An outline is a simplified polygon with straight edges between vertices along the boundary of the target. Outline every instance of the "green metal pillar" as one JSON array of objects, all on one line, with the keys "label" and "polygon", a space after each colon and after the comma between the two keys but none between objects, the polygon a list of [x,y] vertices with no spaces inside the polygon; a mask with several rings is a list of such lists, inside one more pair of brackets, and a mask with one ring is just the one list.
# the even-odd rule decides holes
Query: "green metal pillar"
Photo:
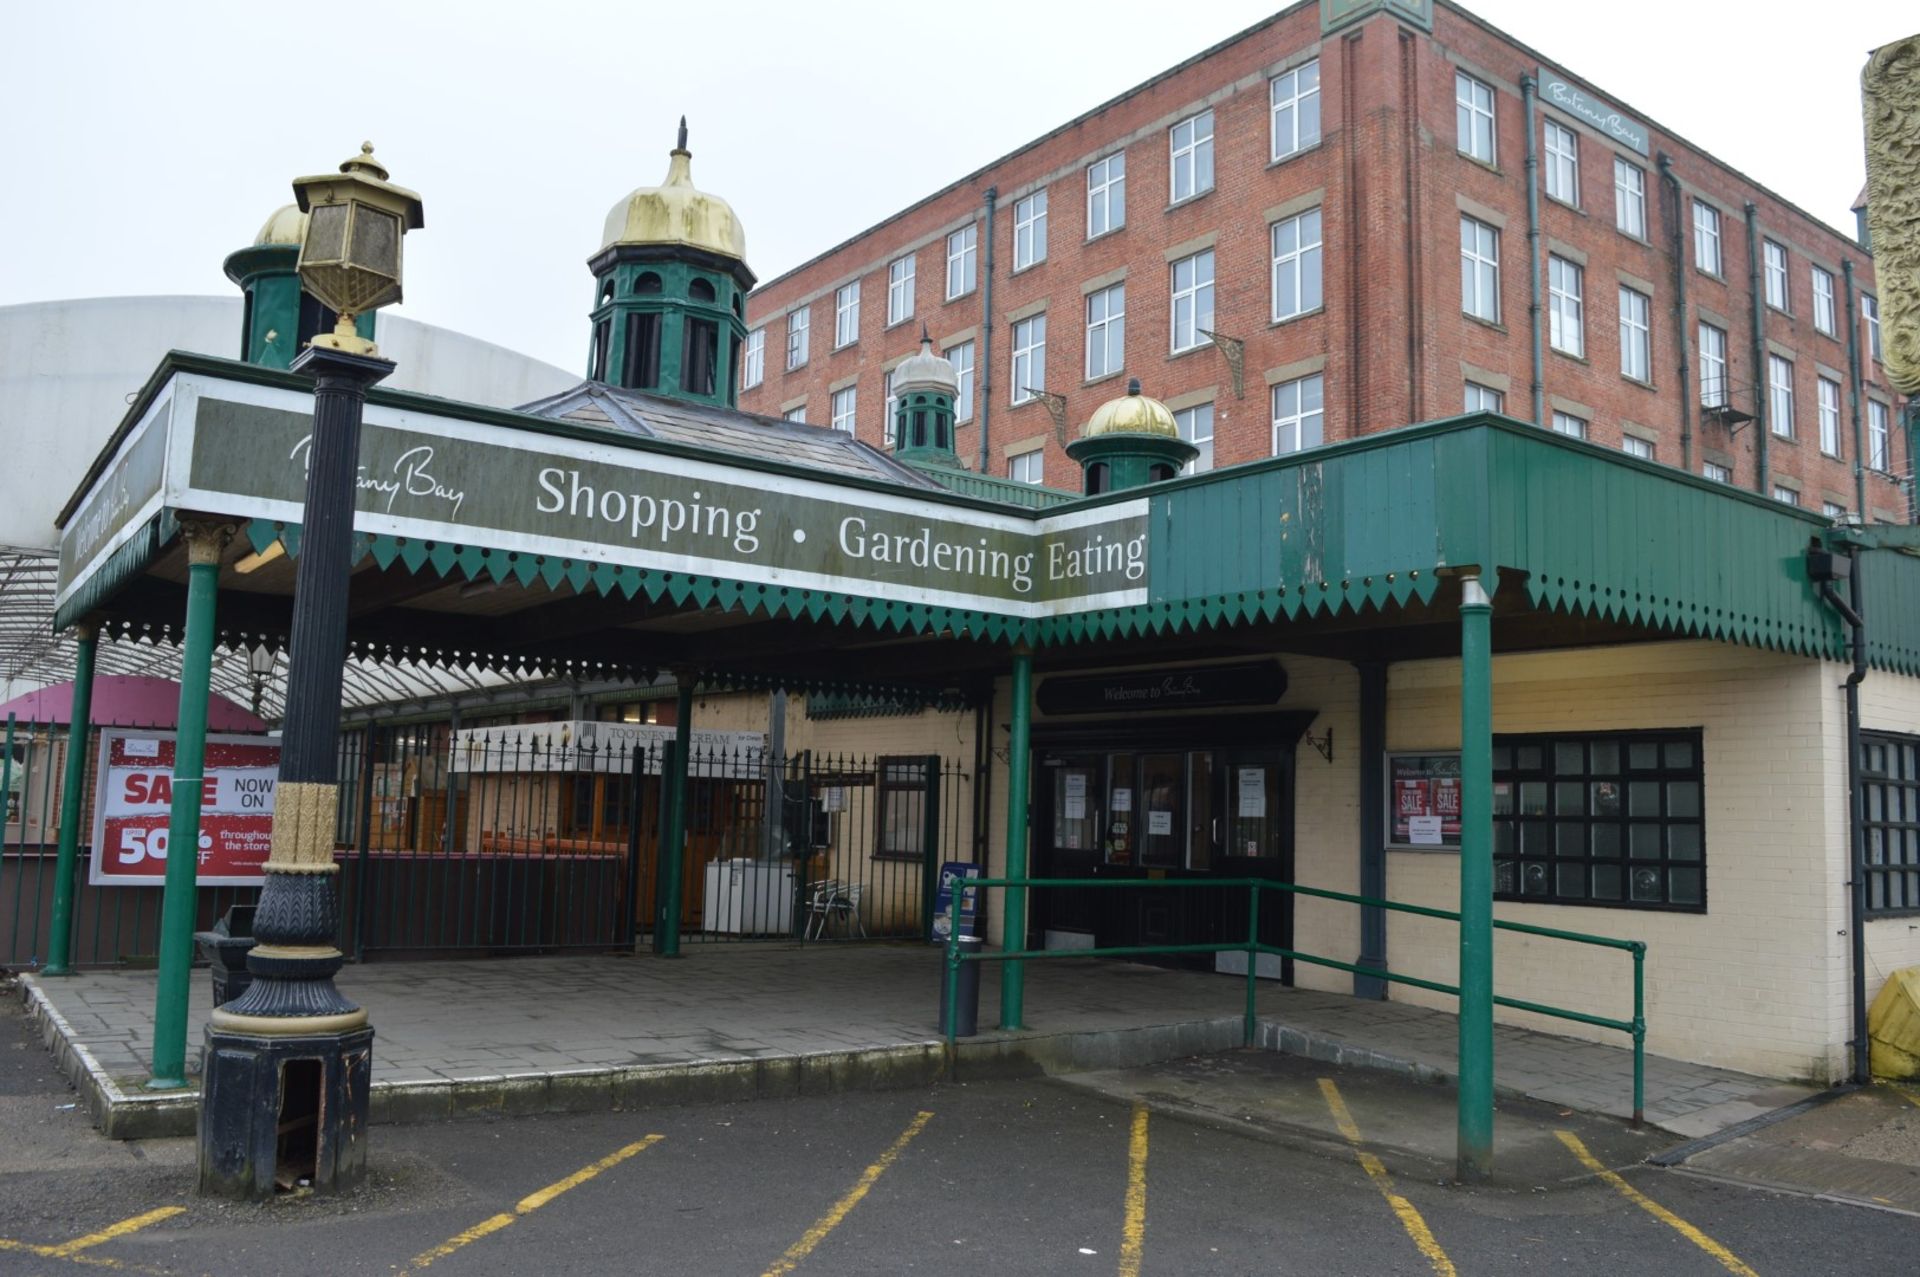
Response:
[{"label": "green metal pillar", "polygon": [[1461,746],[1462,819],[1460,845],[1460,887],[1457,1177],[1464,1181],[1484,1180],[1491,1174],[1493,1159],[1493,1102],[1492,731],[1491,602],[1477,576],[1462,579],[1461,620],[1462,663]]},{"label": "green metal pillar", "polygon": [[197,872],[206,729],[215,631],[219,560],[234,531],[231,525],[189,520],[180,521],[190,563],[174,754],[172,790],[158,956],[159,962],[150,1089],[184,1088],[189,991],[197,910]]},{"label": "green metal pillar", "polygon": [[660,957],[680,956],[680,934],[684,892],[685,832],[694,684],[692,673],[677,674],[675,740],[662,781],[667,803],[667,821],[660,848],[659,903],[652,950]]},{"label": "green metal pillar", "polygon": [[[1018,879],[1029,874],[1029,803],[1032,654],[1023,644],[1015,649],[1011,685],[1010,739],[1008,761],[1007,826],[1005,877]],[[1023,1028],[1024,964],[1019,959],[1002,963],[1000,1029]],[[1026,916],[1027,888],[1019,886],[1004,888],[1002,942],[1005,948],[1020,949],[1026,946],[1027,926]]]},{"label": "green metal pillar", "polygon": [[[43,975],[65,975],[71,972],[73,921],[78,843],[83,806],[87,756],[89,748],[90,709],[97,638],[95,626],[84,623],[75,627],[77,646],[64,778],[61,791],[59,835],[49,948]],[[7,757],[11,758],[13,722],[9,715]]]}]

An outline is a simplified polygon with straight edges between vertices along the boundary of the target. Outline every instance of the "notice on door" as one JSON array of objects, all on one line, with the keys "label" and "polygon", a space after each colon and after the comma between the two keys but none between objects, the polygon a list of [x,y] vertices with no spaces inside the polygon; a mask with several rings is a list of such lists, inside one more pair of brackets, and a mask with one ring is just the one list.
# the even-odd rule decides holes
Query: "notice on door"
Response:
[{"label": "notice on door", "polygon": [[1111,811],[1115,813],[1130,813],[1132,809],[1132,790],[1128,788],[1117,788],[1111,791]]},{"label": "notice on door", "polygon": [[1063,777],[1063,817],[1068,820],[1081,820],[1086,818],[1086,800],[1088,784],[1088,775],[1083,772],[1068,772]]},{"label": "notice on door", "polygon": [[1168,811],[1150,811],[1148,832],[1150,836],[1170,836],[1172,832],[1172,813]]},{"label": "notice on door", "polygon": [[1240,818],[1261,819],[1266,817],[1266,769],[1262,767],[1242,767],[1237,769],[1237,814]]},{"label": "notice on door", "polygon": [[[174,732],[110,729],[101,731],[89,880],[94,885],[158,886],[164,882],[169,853],[170,814],[174,800]],[[259,885],[264,879],[263,865],[269,854],[280,751],[279,741],[260,736],[208,735],[200,791],[200,830],[197,847],[188,851],[196,860],[199,885]]]}]

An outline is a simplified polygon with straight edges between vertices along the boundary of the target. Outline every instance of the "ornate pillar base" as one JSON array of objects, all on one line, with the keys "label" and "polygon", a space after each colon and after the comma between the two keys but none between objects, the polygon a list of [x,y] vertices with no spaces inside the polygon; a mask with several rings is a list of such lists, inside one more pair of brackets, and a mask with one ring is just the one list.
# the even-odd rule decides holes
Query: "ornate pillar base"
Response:
[{"label": "ornate pillar base", "polygon": [[199,1132],[198,1190],[204,1195],[254,1201],[289,1191],[341,1192],[357,1186],[365,1172],[373,1030],[369,1027],[288,1035],[237,1032],[210,1024],[206,1032],[203,1095]]}]

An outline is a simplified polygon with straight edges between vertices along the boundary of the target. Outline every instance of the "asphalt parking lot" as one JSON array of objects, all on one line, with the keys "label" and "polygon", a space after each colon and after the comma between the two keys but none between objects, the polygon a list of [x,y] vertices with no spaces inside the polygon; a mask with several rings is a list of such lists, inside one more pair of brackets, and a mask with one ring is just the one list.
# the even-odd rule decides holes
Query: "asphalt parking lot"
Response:
[{"label": "asphalt parking lot", "polygon": [[1920,1222],[1902,1215],[1741,1188],[1636,1164],[1662,1141],[1556,1110],[1502,1107],[1500,1178],[1488,1187],[1452,1187],[1437,1146],[1452,1106],[1446,1091],[1261,1053],[1215,1057],[1122,1074],[637,1112],[374,1128],[369,1186],[347,1199],[293,1197],[257,1206],[200,1201],[193,1194],[192,1141],[108,1142],[93,1134],[10,1005],[0,1012],[0,1273],[59,1273],[101,1268],[153,1273],[680,1273],[717,1274],[987,1272],[998,1274],[1493,1273],[1800,1273],[1909,1270]]}]

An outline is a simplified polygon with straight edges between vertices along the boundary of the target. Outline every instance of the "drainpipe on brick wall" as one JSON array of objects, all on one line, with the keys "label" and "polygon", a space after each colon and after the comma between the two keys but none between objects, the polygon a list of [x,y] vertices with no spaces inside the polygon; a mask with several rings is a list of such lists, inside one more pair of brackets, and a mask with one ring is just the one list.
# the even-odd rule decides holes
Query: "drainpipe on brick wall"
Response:
[{"label": "drainpipe on brick wall", "polygon": [[1539,189],[1538,177],[1536,83],[1532,76],[1523,76],[1521,82],[1526,124],[1525,177],[1527,188],[1527,237],[1529,256],[1529,320],[1531,355],[1531,379],[1530,383],[1532,418],[1536,425],[1545,425],[1543,368],[1544,360],[1541,315],[1541,274]]},{"label": "drainpipe on brick wall", "polygon": [[1853,470],[1856,498],[1855,512],[1862,522],[1868,521],[1865,462],[1861,408],[1862,372],[1858,346],[1858,318],[1854,309],[1854,268],[1851,260],[1842,258],[1843,281],[1842,314],[1845,318],[1847,339],[1849,411],[1853,444]]},{"label": "drainpipe on brick wall", "polygon": [[1692,408],[1695,401],[1690,381],[1691,339],[1687,294],[1688,275],[1682,198],[1678,180],[1673,173],[1670,155],[1662,151],[1657,158],[1662,190],[1662,215],[1669,232],[1669,253],[1672,264],[1675,301],[1674,324],[1680,395],[1680,438],[1682,470],[1694,472],[1693,450]]},{"label": "drainpipe on brick wall", "polygon": [[1756,448],[1755,491],[1763,496],[1770,496],[1769,438],[1772,427],[1768,419],[1770,382],[1766,355],[1765,322],[1760,279],[1760,252],[1756,205],[1749,200],[1744,207],[1749,270],[1751,348]]},{"label": "drainpipe on brick wall", "polygon": [[1864,799],[1861,778],[1862,753],[1859,710],[1859,685],[1867,673],[1867,640],[1863,609],[1860,552],[1851,546],[1844,557],[1834,556],[1847,565],[1848,592],[1852,603],[1840,597],[1830,580],[1821,580],[1820,595],[1849,625],[1852,668],[1843,686],[1846,698],[1850,840],[1849,930],[1852,988],[1852,1081],[1863,1084],[1870,1080],[1870,1051],[1866,989],[1864,924],[1866,907]]},{"label": "drainpipe on brick wall", "polygon": [[997,187],[989,186],[984,195],[984,268],[982,284],[982,337],[980,353],[976,360],[979,383],[976,408],[980,431],[976,472],[983,475],[990,474],[989,426],[992,397],[991,370],[995,356],[993,341],[993,294],[995,223]]}]

